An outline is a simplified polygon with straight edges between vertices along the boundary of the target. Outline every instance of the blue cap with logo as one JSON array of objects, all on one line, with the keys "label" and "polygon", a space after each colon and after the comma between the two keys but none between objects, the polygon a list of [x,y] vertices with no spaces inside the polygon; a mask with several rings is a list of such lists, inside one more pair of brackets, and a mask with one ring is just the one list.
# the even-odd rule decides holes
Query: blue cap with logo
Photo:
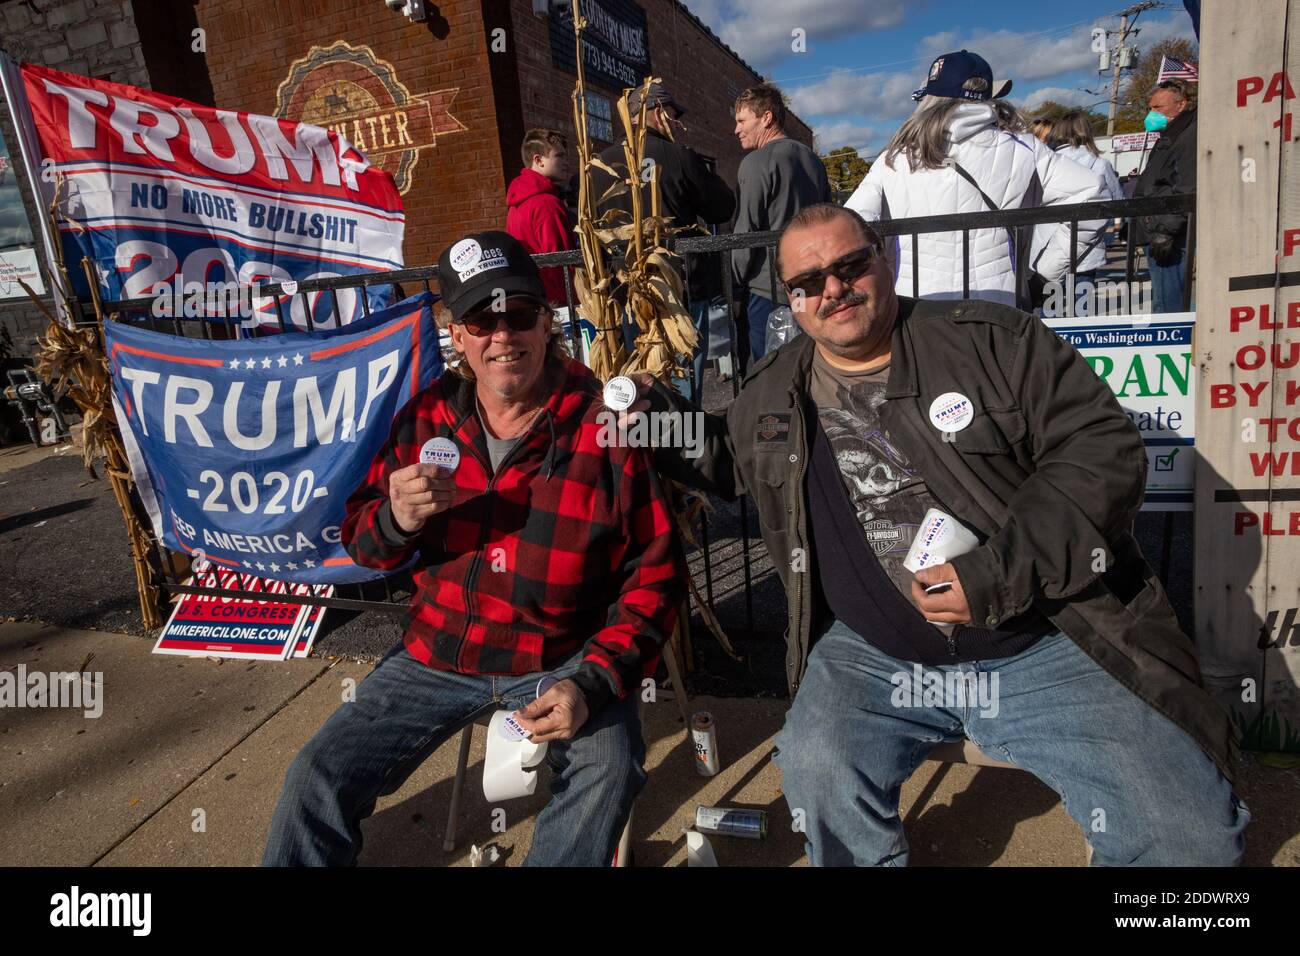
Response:
[{"label": "blue cap with logo", "polygon": [[978,101],[985,101],[1006,96],[1012,88],[1011,80],[1004,80],[994,83],[991,66],[981,57],[964,49],[937,57],[931,64],[926,84],[912,94],[913,99],[918,101],[926,95]]}]

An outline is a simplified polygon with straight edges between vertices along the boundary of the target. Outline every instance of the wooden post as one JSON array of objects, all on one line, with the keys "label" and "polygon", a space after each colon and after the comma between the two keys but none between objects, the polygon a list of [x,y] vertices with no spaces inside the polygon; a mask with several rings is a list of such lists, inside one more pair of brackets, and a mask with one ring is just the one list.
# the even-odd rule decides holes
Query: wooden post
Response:
[{"label": "wooden post", "polygon": [[1195,506],[1196,641],[1207,686],[1234,717],[1248,748],[1300,751],[1300,463],[1300,363],[1300,148],[1291,116],[1300,109],[1293,91],[1300,80],[1300,0],[1251,0],[1242,4],[1205,4],[1202,21],[1198,133],[1196,301],[1198,315],[1195,354],[1199,372]]}]

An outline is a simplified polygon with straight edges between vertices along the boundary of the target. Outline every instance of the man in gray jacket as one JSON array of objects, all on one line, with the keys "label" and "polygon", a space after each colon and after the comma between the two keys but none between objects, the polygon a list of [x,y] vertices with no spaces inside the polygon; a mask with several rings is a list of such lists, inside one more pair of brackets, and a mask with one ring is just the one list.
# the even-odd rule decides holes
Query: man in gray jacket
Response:
[{"label": "man in gray jacket", "polygon": [[[1058,792],[1092,846],[1097,864],[1226,865],[1238,863],[1249,813],[1230,787],[1236,742],[1227,714],[1204,690],[1193,645],[1180,629],[1157,576],[1146,563],[1131,532],[1145,486],[1146,456],[1141,437],[1108,389],[1074,348],[1032,316],[1003,304],[971,300],[913,300],[897,296],[879,236],[856,213],[830,204],[802,209],[783,233],[777,265],[804,333],[753,367],[742,392],[722,416],[707,415],[703,455],[691,458],[668,446],[656,452],[656,465],[670,478],[729,498],[748,493],[758,506],[763,538],[789,598],[787,673],[794,701],[777,743],[787,802],[802,817],[812,864],[904,865],[908,850],[898,812],[899,788],[937,743],[967,737],[988,754],[1029,770]],[[911,573],[904,564],[915,537],[921,550],[942,545],[942,534],[969,535],[971,549]],[[641,409],[696,411],[664,387],[643,380]]]},{"label": "man in gray jacket", "polygon": [[[803,206],[833,200],[825,166],[814,150],[785,135],[786,108],[780,90],[765,84],[745,90],[735,102],[735,132],[743,149],[753,150],[742,159],[737,176],[738,202],[735,232],[781,230]],[[736,250],[732,258],[736,292],[746,304],[750,354],[746,369],[764,355],[768,318],[776,305],[787,303],[779,283],[774,283],[766,248]]]}]

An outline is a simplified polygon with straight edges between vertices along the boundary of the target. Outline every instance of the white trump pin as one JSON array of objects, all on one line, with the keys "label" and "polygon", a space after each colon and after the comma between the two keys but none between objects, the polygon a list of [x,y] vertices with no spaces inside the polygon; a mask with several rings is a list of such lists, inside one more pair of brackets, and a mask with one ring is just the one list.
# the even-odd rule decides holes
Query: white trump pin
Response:
[{"label": "white trump pin", "polygon": [[929,410],[930,419],[933,425],[943,432],[952,433],[963,430],[969,425],[974,415],[973,402],[963,394],[955,392],[948,392],[937,397],[932,403]]},{"label": "white trump pin", "polygon": [[420,463],[433,464],[452,472],[457,469],[460,459],[460,453],[455,443],[449,439],[442,437],[436,437],[425,442],[420,451]]}]

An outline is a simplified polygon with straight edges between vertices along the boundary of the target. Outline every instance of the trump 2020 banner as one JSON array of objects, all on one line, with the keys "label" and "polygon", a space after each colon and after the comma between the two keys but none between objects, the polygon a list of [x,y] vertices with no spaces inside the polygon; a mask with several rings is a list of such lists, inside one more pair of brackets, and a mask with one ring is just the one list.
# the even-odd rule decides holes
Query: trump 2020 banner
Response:
[{"label": "trump 2020 banner", "polygon": [[366,580],[381,576],[352,562],[339,540],[346,500],[362,481],[371,462],[387,441],[395,413],[412,397],[435,380],[443,369],[430,293],[422,293],[340,329],[223,341],[183,338],[116,322],[105,322],[106,346],[113,388],[114,408],[135,479],[159,541],[172,550],[206,557],[214,566],[296,583],[333,584]]},{"label": "trump 2020 banner", "polygon": [[[233,310],[174,309],[184,295],[209,291],[273,284],[401,269],[404,214],[392,175],[373,165],[342,136],[321,127],[263,115],[210,107],[132,87],[23,63],[20,74],[39,154],[39,176],[47,202],[59,193],[61,242],[76,292],[88,294],[80,264],[83,255],[92,261],[104,300],[155,297],[157,316],[230,315]],[[273,327],[332,327],[355,319],[363,313],[358,289],[337,292],[263,297],[246,304],[241,319]],[[374,287],[370,307],[391,305],[391,286]]]}]

